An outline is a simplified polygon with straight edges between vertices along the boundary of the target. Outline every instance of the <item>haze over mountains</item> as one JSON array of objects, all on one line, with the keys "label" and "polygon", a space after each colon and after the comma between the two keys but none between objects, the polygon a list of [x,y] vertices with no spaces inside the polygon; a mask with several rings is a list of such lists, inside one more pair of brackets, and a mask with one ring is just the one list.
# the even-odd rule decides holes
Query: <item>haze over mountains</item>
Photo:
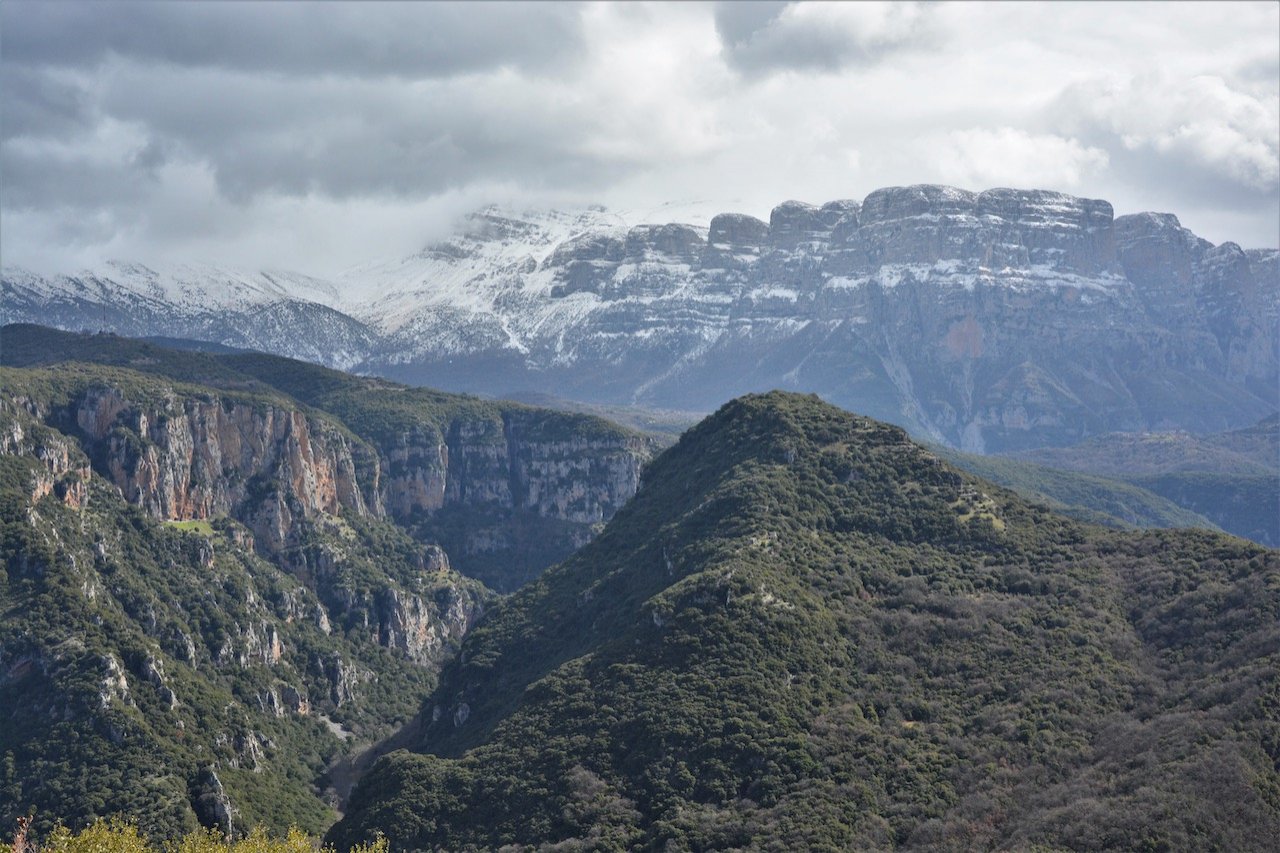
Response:
[{"label": "haze over mountains", "polygon": [[601,209],[515,214],[490,208],[472,215],[456,236],[408,258],[358,267],[330,281],[272,271],[248,274],[192,265],[161,269],[122,263],[92,273],[49,277],[5,269],[1,319],[218,341],[437,387],[485,393],[548,392],[575,399],[707,411],[738,393],[777,387],[804,390],[959,448],[988,452],[1070,444],[1101,432],[1179,428],[1199,433],[1251,426],[1278,405],[1277,305],[1280,294],[1280,252],[1202,241],[1166,213],[1114,217],[1109,203],[1044,191],[992,190],[979,194],[928,185],[877,190],[861,201],[778,205],[767,223],[744,215],[716,214],[705,227],[677,223],[635,224]]}]

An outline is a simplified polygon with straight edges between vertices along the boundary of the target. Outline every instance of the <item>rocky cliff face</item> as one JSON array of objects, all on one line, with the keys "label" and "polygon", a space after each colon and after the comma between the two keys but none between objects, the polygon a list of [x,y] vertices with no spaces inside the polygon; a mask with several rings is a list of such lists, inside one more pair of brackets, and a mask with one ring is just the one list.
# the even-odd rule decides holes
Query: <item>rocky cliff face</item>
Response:
[{"label": "rocky cliff face", "polygon": [[1127,277],[1134,283],[1147,311],[1169,328],[1187,328],[1187,318],[1201,318],[1202,332],[1212,335],[1215,341],[1204,349],[1222,359],[1221,368],[1226,379],[1262,390],[1274,384],[1277,337],[1277,282],[1280,278],[1276,250],[1245,251],[1231,241],[1216,247],[1181,226],[1172,214],[1142,214],[1116,219],[1118,256]]},{"label": "rocky cliff face", "polygon": [[72,822],[104,814],[131,813],[150,830],[170,834],[197,819],[239,833],[260,822],[307,821],[311,832],[324,828],[329,808],[322,799],[324,763],[390,733],[406,717],[493,596],[479,584],[455,572],[441,547],[415,540],[385,517],[378,451],[328,417],[276,397],[221,392],[136,373],[80,366],[45,370],[0,369],[0,588],[8,605],[0,623],[0,751],[8,755],[0,819],[10,822],[30,810]]},{"label": "rocky cliff face", "polygon": [[[1280,383],[1276,305],[1280,300],[1280,274],[1273,250],[1244,251],[1231,242],[1215,247],[1185,230],[1169,213],[1115,217],[1108,202],[1037,190],[993,189],[978,194],[939,185],[879,189],[860,201],[779,204],[766,221],[733,212],[711,217],[707,225],[635,223],[605,212],[511,214],[489,208],[471,217],[456,237],[398,262],[364,267],[347,274],[329,297],[316,288],[290,290],[287,298],[318,301],[355,315],[368,331],[368,344],[341,354],[370,372],[438,387],[494,393],[531,390],[601,402],[705,410],[738,393],[777,387],[808,391],[966,449],[1005,449],[1067,443],[1106,430],[1179,428],[1203,431],[1244,426],[1276,408]],[[4,281],[8,320],[35,317],[41,304],[61,304],[72,285],[11,272]],[[398,506],[440,501],[440,483],[407,481]],[[114,285],[132,293],[126,276]]]},{"label": "rocky cliff face", "polygon": [[[641,437],[565,438],[543,435],[536,412],[516,409],[501,416],[453,419],[442,438],[435,428],[412,429],[374,447],[322,418],[265,402],[177,392],[164,386],[133,394],[117,385],[92,385],[64,411],[47,413],[53,422],[73,427],[103,475],[130,501],[160,520],[183,521],[232,516],[248,526],[260,551],[275,555],[294,545],[299,524],[323,516],[388,517],[404,523],[444,510],[522,513],[583,526],[608,519],[637,490],[641,466],[652,451]],[[54,480],[72,470],[57,442],[41,450]],[[23,435],[15,420],[12,433],[1,437],[5,452],[16,452]]]},{"label": "rocky cliff face", "polygon": [[[642,467],[656,448],[650,439],[597,418],[415,389],[264,355],[192,355],[114,336],[71,335],[30,325],[5,330],[5,362],[41,366],[61,356],[103,367],[7,375],[0,389],[0,408],[22,415],[5,441],[6,453],[50,456],[43,484],[29,483],[47,493],[57,480],[73,501],[75,485],[57,437],[40,450],[22,435],[29,427],[76,438],[97,471],[128,501],[159,520],[186,524],[229,517],[241,523],[245,544],[309,577],[333,560],[299,547],[319,532],[341,537],[343,524],[393,523],[439,554],[429,558],[405,554],[401,559],[451,566],[502,591],[511,590],[582,544],[636,492]],[[183,380],[194,375],[214,384],[197,385]]]},{"label": "rocky cliff face", "polygon": [[288,545],[295,522],[322,514],[379,514],[381,497],[375,472],[370,482],[360,482],[356,470],[356,445],[335,427],[298,411],[234,400],[166,393],[160,398],[147,401],[132,400],[118,386],[89,387],[69,413],[103,472],[128,500],[160,519],[181,521],[233,515],[248,523],[261,547],[273,554]]},{"label": "rocky cliff face", "polygon": [[43,426],[35,417],[40,411],[39,406],[28,398],[19,397],[8,399],[0,398],[0,456],[27,463],[17,474],[15,485],[33,504],[52,493],[69,507],[80,509],[88,499],[88,483],[91,473],[89,462],[77,445],[66,437]]}]

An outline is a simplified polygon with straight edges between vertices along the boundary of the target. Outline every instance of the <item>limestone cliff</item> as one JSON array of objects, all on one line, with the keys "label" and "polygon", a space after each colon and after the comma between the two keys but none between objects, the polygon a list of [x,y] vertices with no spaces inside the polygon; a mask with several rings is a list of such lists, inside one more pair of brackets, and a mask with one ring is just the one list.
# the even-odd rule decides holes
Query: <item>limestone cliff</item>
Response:
[{"label": "limestone cliff", "polygon": [[33,808],[47,821],[126,813],[145,821],[144,829],[168,832],[197,820],[239,833],[259,822],[304,822],[313,833],[328,823],[322,771],[354,749],[385,736],[406,717],[493,596],[478,583],[456,573],[440,546],[416,540],[383,517],[377,451],[333,419],[275,395],[231,393],[126,371],[80,365],[42,370],[0,369],[0,589],[8,605],[0,622],[0,749],[7,757],[0,820],[10,823]]},{"label": "limestone cliff", "polygon": [[[476,574],[499,588],[509,588],[584,542],[637,490],[641,468],[654,451],[648,439],[589,417],[558,414],[517,405],[450,404],[444,408],[416,407],[410,389],[389,388],[396,403],[411,403],[375,428],[360,419],[388,390],[384,384],[369,392],[358,378],[338,374],[348,392],[370,396],[334,414],[279,394],[253,394],[126,372],[105,371],[87,376],[59,395],[2,394],[9,409],[27,411],[28,429],[43,423],[77,438],[95,469],[129,501],[159,520],[178,522],[231,518],[245,525],[258,553],[304,564],[298,548],[302,538],[327,520],[382,519],[412,528],[426,546],[444,545],[456,567],[466,573],[473,558],[481,564]],[[47,492],[70,471],[63,440],[56,439],[41,449],[49,475],[39,487]],[[16,454],[25,443],[16,420],[0,450]],[[504,561],[519,563],[513,572],[504,574]],[[308,367],[276,359],[285,369]]]},{"label": "limestone cliff", "polygon": [[164,389],[160,397],[134,399],[118,386],[98,385],[87,388],[69,413],[101,471],[127,499],[159,519],[181,521],[231,515],[249,524],[260,547],[274,553],[288,545],[295,522],[321,514],[370,513],[362,488],[366,489],[377,515],[379,494],[375,467],[368,482],[358,481],[356,457],[363,448],[333,425],[295,410],[229,398],[205,397]]}]

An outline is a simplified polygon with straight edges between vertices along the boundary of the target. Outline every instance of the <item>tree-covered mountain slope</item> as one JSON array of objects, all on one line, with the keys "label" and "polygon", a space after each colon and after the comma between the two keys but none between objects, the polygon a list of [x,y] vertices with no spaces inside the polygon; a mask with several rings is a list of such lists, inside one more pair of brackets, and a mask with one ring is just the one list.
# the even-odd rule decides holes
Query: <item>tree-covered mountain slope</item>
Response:
[{"label": "tree-covered mountain slope", "polygon": [[190,521],[165,521],[130,503],[90,463],[77,441],[7,407],[0,414],[4,453],[0,455],[0,659],[0,824],[13,828],[17,819],[33,812],[41,831],[58,819],[76,826],[96,816],[124,815],[163,838],[201,823],[231,832],[263,823],[280,831],[291,825],[322,831],[335,816],[323,783],[325,769],[354,746],[380,738],[413,714],[418,699],[433,686],[438,667],[493,595],[451,569],[440,548],[417,543],[391,522],[325,513],[297,523],[287,553],[257,553],[251,530],[228,514]]},{"label": "tree-covered mountain slope", "polygon": [[[928,442],[921,442],[933,452],[957,467],[1009,489],[1030,501],[1041,503],[1079,520],[1125,529],[1193,527],[1212,530],[1222,529],[1205,517],[1132,483],[1100,475],[1061,469],[1007,456],[992,456],[968,453]],[[647,432],[662,449],[673,444],[683,432],[701,419],[692,413],[658,410],[637,406],[607,406],[567,400],[549,395],[516,395],[521,402],[572,412],[592,413]],[[1232,439],[1261,458],[1267,452],[1265,421],[1257,427],[1213,436]]]},{"label": "tree-covered mountain slope", "polygon": [[1240,540],[1204,531],[1128,533],[1081,525],[957,471],[889,426],[845,413],[814,398],[773,393],[729,402],[651,464],[639,493],[591,544],[490,611],[470,635],[421,713],[419,745],[384,757],[362,781],[329,838],[341,845],[382,831],[398,849],[494,849],[508,844],[551,849],[1263,849],[1280,831],[1280,554]]},{"label": "tree-covered mountain slope", "polygon": [[633,493],[648,452],[648,439],[598,419],[411,389],[274,357],[180,351],[127,339],[8,327],[0,335],[5,362],[40,365],[0,369],[0,826],[35,810],[39,830],[60,819],[77,826],[96,816],[126,814],[162,838],[201,822],[241,831],[261,821],[280,831],[295,823],[317,833],[334,820],[333,804],[348,780],[325,775],[411,718],[459,641],[494,595],[465,570],[512,585],[578,546]]},{"label": "tree-covered mountain slope", "polygon": [[1200,436],[1184,432],[1110,433],[1070,447],[1040,449],[1013,454],[1014,458],[1066,470],[1118,478],[1156,494],[1188,510],[1202,515],[1224,530],[1272,547],[1280,546],[1280,416],[1273,415],[1248,428]]}]

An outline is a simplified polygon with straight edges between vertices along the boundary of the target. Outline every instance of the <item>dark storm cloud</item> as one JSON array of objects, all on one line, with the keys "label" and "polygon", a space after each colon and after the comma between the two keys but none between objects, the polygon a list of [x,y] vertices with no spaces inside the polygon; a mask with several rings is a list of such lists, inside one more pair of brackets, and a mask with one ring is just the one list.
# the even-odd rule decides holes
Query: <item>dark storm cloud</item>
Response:
[{"label": "dark storm cloud", "polygon": [[582,49],[576,10],[569,6],[525,3],[484,3],[479,8],[462,4],[414,3],[212,3],[164,2],[118,3],[10,2],[0,34],[0,54],[6,63],[91,69],[113,55],[142,62],[214,67],[257,72],[368,76],[441,77],[504,65],[523,68],[544,66]]},{"label": "dark storm cloud", "polygon": [[540,101],[521,78],[502,75],[461,90],[431,82],[393,86],[366,80],[267,78],[213,69],[189,69],[161,76],[140,69],[121,73],[101,94],[102,107],[115,118],[141,128],[172,151],[210,165],[221,192],[242,202],[264,192],[297,195],[317,193],[336,198],[370,195],[422,195],[456,187],[473,180],[514,178],[572,186],[599,180],[607,163],[575,151],[563,129],[590,125],[589,109]]},{"label": "dark storm cloud", "polygon": [[[591,121],[579,111],[542,107],[530,82],[539,70],[572,60],[582,49],[579,7],[546,4],[134,3],[6,3],[0,37],[5,148],[0,151],[0,170],[6,177],[6,207],[95,206],[114,196],[122,208],[136,201],[157,169],[173,158],[204,163],[224,196],[242,204],[261,194],[349,196],[428,195],[480,178],[577,185],[599,178],[600,163],[576,154],[564,127]],[[456,88],[441,83],[460,76],[471,81]]]},{"label": "dark storm cloud", "polygon": [[0,105],[4,106],[0,122],[0,140],[23,136],[36,137],[63,137],[87,130],[92,121],[90,99],[81,86],[57,79],[43,70],[19,66],[3,66],[3,77],[0,81]]}]

